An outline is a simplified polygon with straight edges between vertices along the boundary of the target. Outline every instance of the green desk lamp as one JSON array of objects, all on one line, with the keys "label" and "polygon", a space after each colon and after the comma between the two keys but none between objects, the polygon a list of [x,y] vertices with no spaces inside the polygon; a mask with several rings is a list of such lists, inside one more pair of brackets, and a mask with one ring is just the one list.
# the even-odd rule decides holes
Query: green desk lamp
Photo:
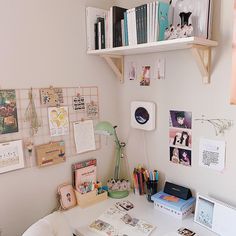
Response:
[{"label": "green desk lamp", "polygon": [[[116,158],[115,165],[114,176],[113,177],[115,181],[118,181],[119,179],[120,167],[120,163],[121,159],[123,156],[122,150],[125,146],[125,143],[119,141],[116,131],[117,126],[113,126],[110,122],[106,121],[100,121],[95,127],[95,133],[98,134],[110,136],[114,136],[114,139],[116,147]],[[108,193],[109,196],[113,198],[122,198],[128,196],[129,192],[128,190],[109,190]]]}]

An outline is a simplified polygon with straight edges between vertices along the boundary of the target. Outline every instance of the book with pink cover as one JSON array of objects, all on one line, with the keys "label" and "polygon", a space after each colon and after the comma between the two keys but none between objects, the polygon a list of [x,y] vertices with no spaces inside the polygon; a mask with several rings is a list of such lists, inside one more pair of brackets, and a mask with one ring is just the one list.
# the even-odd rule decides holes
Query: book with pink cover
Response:
[{"label": "book with pink cover", "polygon": [[90,165],[92,166],[87,166],[83,168],[75,170],[75,188],[78,192],[79,191],[79,187],[82,183],[87,182],[95,182],[97,181],[96,176],[97,176],[96,165]]}]

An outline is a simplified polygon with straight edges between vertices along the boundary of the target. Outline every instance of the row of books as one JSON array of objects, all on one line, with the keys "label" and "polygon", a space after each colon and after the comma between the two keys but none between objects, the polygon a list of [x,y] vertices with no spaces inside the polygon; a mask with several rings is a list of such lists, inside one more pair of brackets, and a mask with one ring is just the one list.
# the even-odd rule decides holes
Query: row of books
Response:
[{"label": "row of books", "polygon": [[161,40],[164,40],[164,36],[165,30],[169,25],[169,13],[170,5],[167,3],[157,1],[135,7],[131,9],[127,9],[120,7],[116,6],[112,6],[109,11],[101,9],[90,7],[86,8],[87,26],[87,34],[88,50],[100,49],[124,46],[133,45]]}]

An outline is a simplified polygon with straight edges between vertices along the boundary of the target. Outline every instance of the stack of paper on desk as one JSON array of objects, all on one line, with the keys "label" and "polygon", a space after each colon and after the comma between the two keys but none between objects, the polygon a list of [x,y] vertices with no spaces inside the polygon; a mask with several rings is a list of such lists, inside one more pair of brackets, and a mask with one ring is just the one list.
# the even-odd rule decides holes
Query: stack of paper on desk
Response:
[{"label": "stack of paper on desk", "polygon": [[110,236],[121,236],[125,235],[130,236],[146,236],[150,235],[153,230],[156,227],[140,219],[131,216],[125,212],[121,211],[118,209],[114,207],[109,209],[93,222],[90,224],[89,229],[98,233],[101,235]]}]

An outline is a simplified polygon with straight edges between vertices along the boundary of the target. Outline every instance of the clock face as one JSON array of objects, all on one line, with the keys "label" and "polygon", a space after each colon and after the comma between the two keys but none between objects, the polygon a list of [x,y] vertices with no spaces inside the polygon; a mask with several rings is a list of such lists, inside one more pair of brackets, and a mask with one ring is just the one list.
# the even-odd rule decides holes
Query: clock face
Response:
[{"label": "clock face", "polygon": [[141,107],[140,107],[136,109],[135,112],[135,118],[138,123],[142,125],[147,123],[150,117],[148,112],[145,108]]}]

